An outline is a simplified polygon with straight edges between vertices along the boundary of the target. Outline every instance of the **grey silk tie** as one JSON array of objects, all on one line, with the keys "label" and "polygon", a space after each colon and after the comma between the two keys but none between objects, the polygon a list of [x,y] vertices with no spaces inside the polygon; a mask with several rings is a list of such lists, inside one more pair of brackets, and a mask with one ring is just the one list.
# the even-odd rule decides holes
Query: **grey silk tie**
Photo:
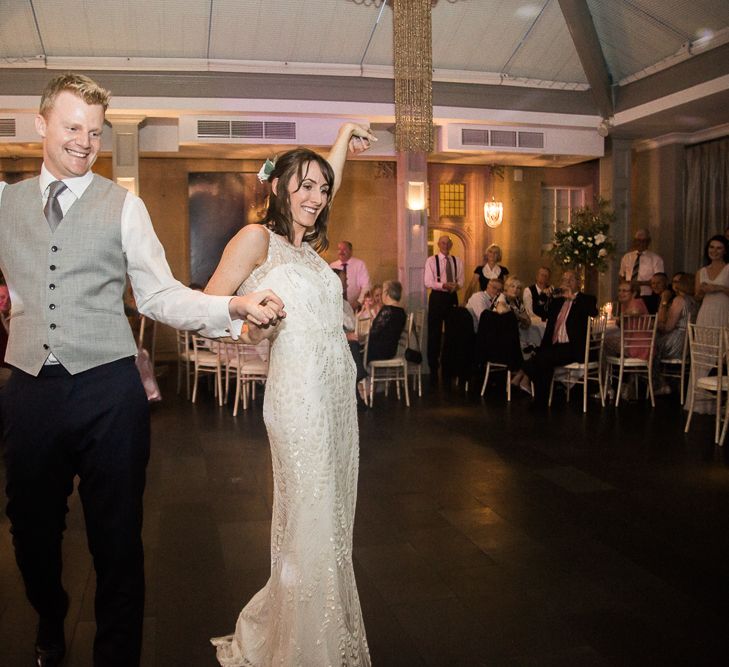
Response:
[{"label": "grey silk tie", "polygon": [[63,217],[63,213],[60,204],[57,199],[58,195],[68,188],[62,181],[53,181],[49,187],[49,194],[44,209],[44,213],[52,233],[56,229]]},{"label": "grey silk tie", "polygon": [[446,255],[445,259],[446,265],[446,281],[450,283],[454,282],[453,267],[449,261],[450,257]]}]

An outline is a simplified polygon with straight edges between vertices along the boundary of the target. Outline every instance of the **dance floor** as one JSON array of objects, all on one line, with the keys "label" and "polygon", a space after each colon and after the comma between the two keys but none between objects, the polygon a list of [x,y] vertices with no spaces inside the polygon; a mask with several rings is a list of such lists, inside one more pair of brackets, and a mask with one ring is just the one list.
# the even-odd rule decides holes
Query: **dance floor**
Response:
[{"label": "dance floor", "polygon": [[[531,412],[529,399],[520,393],[507,405],[501,384],[491,388],[485,400],[456,389],[429,391],[408,409],[393,396],[377,396],[375,408],[361,415],[361,465],[354,552],[356,573],[374,666],[515,666],[586,667],[610,665],[726,665],[729,647],[729,455],[712,445],[712,418],[697,418],[688,437],[683,435],[683,415],[674,397],[660,398],[655,411],[642,401],[605,409],[592,401],[585,417],[576,395],[568,406],[560,396],[550,413]],[[171,376],[163,383],[164,401],[154,409],[145,521],[148,590],[143,667],[196,667],[216,664],[207,637],[232,632],[239,609],[266,581],[269,561],[270,461],[259,399],[234,420],[229,407],[219,408],[206,391],[195,406],[175,395]],[[68,667],[91,666],[94,582],[77,495],[73,495],[65,543],[65,581],[72,598],[65,631],[69,645]],[[7,518],[0,519],[0,666],[30,667],[35,621],[14,565]]]}]

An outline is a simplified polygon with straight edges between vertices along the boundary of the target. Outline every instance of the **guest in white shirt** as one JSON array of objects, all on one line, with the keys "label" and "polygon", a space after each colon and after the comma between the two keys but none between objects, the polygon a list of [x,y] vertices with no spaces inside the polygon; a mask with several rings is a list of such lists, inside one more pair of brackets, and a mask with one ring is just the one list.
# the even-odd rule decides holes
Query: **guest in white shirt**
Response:
[{"label": "guest in white shirt", "polygon": [[431,290],[428,305],[428,359],[431,383],[437,382],[441,351],[443,325],[450,310],[458,305],[457,291],[463,286],[464,272],[462,261],[450,254],[453,244],[450,238],[444,235],[439,238],[438,243],[439,253],[426,259],[424,274],[424,281],[425,287]]},{"label": "guest in white shirt", "polygon": [[552,292],[552,286],[550,285],[551,271],[548,267],[542,266],[537,271],[535,284],[530,285],[523,290],[523,301],[524,307],[532,322],[538,323],[547,319],[547,314],[548,302]]},{"label": "guest in white shirt", "polygon": [[365,297],[366,292],[370,289],[370,277],[365,262],[359,258],[353,257],[353,246],[351,242],[347,241],[338,242],[338,259],[330,264],[331,268],[344,271],[344,277],[346,299],[355,311],[359,309]]},{"label": "guest in white shirt", "polygon": [[466,305],[474,320],[474,331],[477,331],[480,318],[482,313],[486,310],[494,310],[498,299],[504,288],[504,283],[499,277],[489,280],[485,290],[474,293],[469,299]]},{"label": "guest in white shirt", "polygon": [[650,285],[653,274],[665,272],[663,259],[657,254],[648,249],[651,242],[651,237],[648,229],[638,229],[635,234],[633,240],[633,250],[625,254],[621,260],[619,272],[619,279],[625,280],[639,287],[641,295],[649,295],[651,291]]}]

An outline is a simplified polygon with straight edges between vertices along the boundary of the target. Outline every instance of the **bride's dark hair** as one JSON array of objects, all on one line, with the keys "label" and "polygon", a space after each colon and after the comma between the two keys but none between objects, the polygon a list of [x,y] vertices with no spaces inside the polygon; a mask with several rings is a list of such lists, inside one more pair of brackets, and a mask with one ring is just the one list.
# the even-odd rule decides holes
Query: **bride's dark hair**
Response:
[{"label": "bride's dark hair", "polygon": [[271,192],[264,224],[275,233],[286,237],[292,244],[294,240],[294,228],[290,205],[289,183],[295,178],[293,191],[298,191],[306,177],[311,163],[316,162],[319,166],[325,181],[329,188],[326,205],[320,211],[313,230],[304,236],[303,240],[308,242],[318,253],[328,248],[327,227],[334,183],[334,173],[330,165],[323,157],[308,149],[298,148],[283,154],[276,159],[275,166],[268,178],[269,183],[278,177],[277,193]]}]

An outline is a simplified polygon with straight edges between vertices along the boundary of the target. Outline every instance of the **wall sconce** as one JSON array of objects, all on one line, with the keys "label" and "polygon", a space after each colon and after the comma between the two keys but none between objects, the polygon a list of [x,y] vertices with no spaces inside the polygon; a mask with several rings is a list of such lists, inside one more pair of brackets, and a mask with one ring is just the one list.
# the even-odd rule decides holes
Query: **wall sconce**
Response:
[{"label": "wall sconce", "polygon": [[116,177],[116,183],[120,186],[124,188],[133,194],[137,195],[136,181],[136,177]]},{"label": "wall sconce", "polygon": [[488,202],[488,200],[484,205],[484,219],[487,226],[494,228],[499,226],[503,220],[503,203],[495,201],[495,199],[492,195],[492,201]]},{"label": "wall sconce", "polygon": [[414,211],[421,211],[425,209],[425,183],[418,181],[408,181],[407,196],[407,209]]},{"label": "wall sconce", "polygon": [[406,206],[408,210],[419,213],[414,223],[421,227],[424,223],[426,204],[426,183],[419,181],[408,181],[407,188]]}]

